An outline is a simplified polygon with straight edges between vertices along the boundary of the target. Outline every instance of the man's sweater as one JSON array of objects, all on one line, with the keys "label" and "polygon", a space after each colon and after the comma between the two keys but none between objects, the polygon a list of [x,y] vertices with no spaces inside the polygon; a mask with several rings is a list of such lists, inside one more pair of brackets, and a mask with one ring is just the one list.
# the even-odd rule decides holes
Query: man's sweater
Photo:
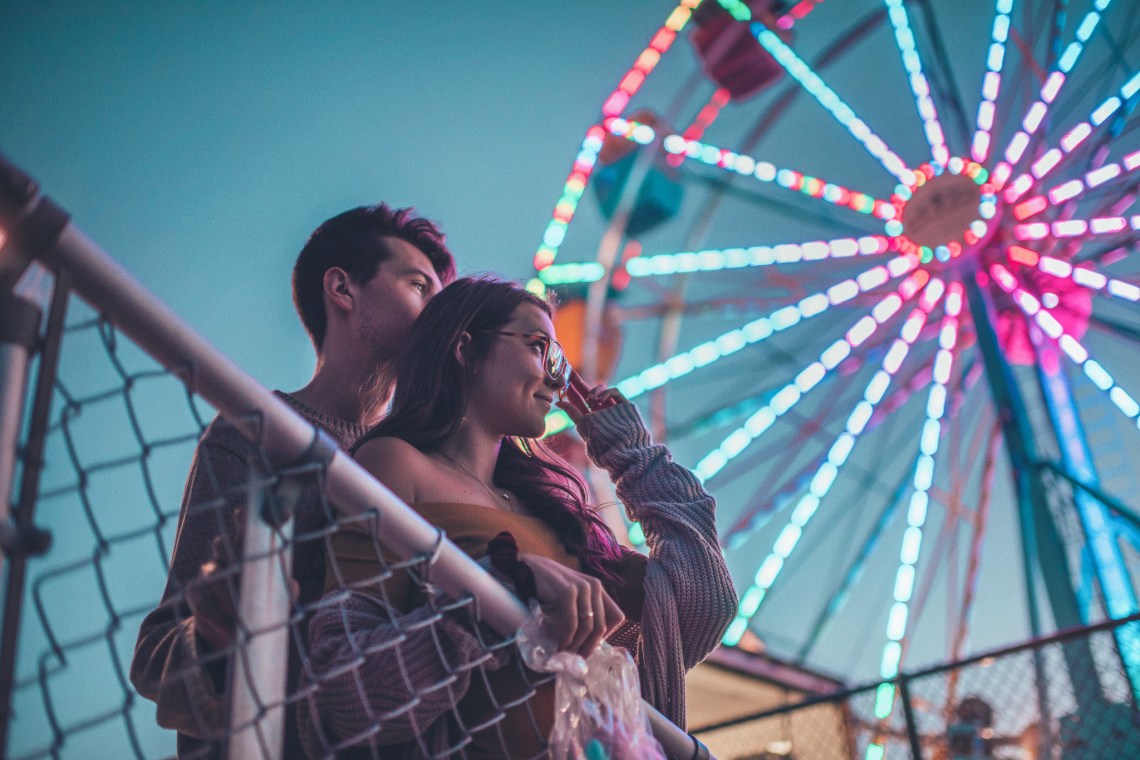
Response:
[{"label": "man's sweater", "polygon": [[[210,423],[198,444],[185,487],[166,588],[159,606],[147,615],[140,628],[130,672],[131,681],[140,694],[156,703],[158,724],[178,731],[178,758],[223,758],[227,716],[226,701],[230,659],[229,652],[213,652],[196,631],[195,619],[186,603],[184,590],[198,578],[202,565],[211,559],[224,566],[235,566],[241,552],[240,537],[252,478],[267,471],[260,449],[219,416]],[[331,507],[323,500],[319,487],[320,473],[309,472],[290,477],[301,485],[294,509],[294,576],[300,588],[299,602],[304,605],[319,598],[324,586],[324,536],[332,516]],[[325,416],[280,391],[278,395],[309,421],[330,434],[342,449],[348,447],[366,431],[364,426]],[[289,690],[294,691],[299,661],[298,646],[304,643],[304,625],[299,625],[291,632]],[[303,758],[290,709],[284,758]],[[231,588],[241,585],[235,572]]]}]

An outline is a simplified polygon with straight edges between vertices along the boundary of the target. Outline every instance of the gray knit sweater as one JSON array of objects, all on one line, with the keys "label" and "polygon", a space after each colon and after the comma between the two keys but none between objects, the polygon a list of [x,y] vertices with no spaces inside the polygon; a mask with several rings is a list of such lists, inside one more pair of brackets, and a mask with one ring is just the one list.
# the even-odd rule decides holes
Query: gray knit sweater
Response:
[{"label": "gray knit sweater", "polygon": [[[259,449],[219,416],[208,426],[197,447],[184,492],[166,588],[159,606],[147,615],[141,625],[130,670],[130,679],[141,695],[157,703],[158,724],[177,731],[179,758],[223,758],[227,714],[225,700],[229,675],[229,654],[211,651],[196,633],[195,621],[185,601],[184,589],[195,580],[204,562],[213,559],[226,566],[240,555],[240,535],[251,475],[265,470]],[[332,513],[321,496],[318,472],[296,475],[302,486],[295,508],[293,574],[300,587],[300,603],[304,605],[317,599],[323,591],[325,562],[323,538]],[[367,430],[364,426],[324,416],[285,393],[277,394],[313,424],[328,432],[345,449]],[[302,624],[291,636],[289,689],[295,689],[299,660],[298,647],[304,643]],[[287,720],[285,759],[303,758],[294,720]],[[232,589],[241,585],[235,573]]]},{"label": "gray knit sweater", "polygon": [[[309,623],[309,655],[315,677],[298,723],[309,757],[331,757],[330,747],[356,742],[354,750],[336,752],[336,757],[412,758],[445,754],[457,739],[454,710],[479,668],[496,669],[507,661],[501,652],[491,657],[479,643],[480,634],[458,614],[440,614],[424,607],[402,618],[377,598],[358,592],[330,592]],[[632,650],[639,669],[643,696],[674,723],[685,726],[685,674],[715,648],[736,611],[736,593],[716,538],[714,501],[691,472],[673,462],[665,446],[653,444],[635,405],[625,403],[590,414],[580,428],[591,460],[610,474],[631,519],[641,522],[649,550],[644,585],[645,604],[640,624],[628,623],[610,640]],[[438,637],[421,635],[431,628],[415,629],[427,619],[435,619]]]}]

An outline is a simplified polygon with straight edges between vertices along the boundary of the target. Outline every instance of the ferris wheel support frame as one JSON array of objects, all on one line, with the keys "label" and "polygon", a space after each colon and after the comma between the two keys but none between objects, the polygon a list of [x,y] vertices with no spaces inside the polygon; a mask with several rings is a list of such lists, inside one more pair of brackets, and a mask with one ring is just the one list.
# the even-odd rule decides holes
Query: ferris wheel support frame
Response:
[{"label": "ferris wheel support frame", "polygon": [[[1027,602],[1032,636],[1037,639],[1043,635],[1036,576],[1039,571],[1057,628],[1064,629],[1083,625],[1078,603],[1067,568],[1064,546],[1047,504],[1045,484],[1039,462],[1024,399],[1001,349],[996,330],[996,310],[990,295],[977,281],[985,273],[963,269],[962,276],[991,395],[1000,421],[1013,476],[1020,523]],[[1073,694],[1080,715],[1093,715],[1103,711],[1102,688],[1089,642],[1073,640],[1062,646],[1062,654],[1070,676],[1079,675],[1095,688],[1074,685]],[[1039,653],[1034,653],[1034,667],[1043,728],[1050,723],[1051,700],[1047,692],[1046,666]]]},{"label": "ferris wheel support frame", "polygon": [[[1099,489],[1099,480],[1086,435],[1073,399],[1069,381],[1063,369],[1061,352],[1049,342],[1035,325],[1030,325],[1030,335],[1039,358],[1036,364],[1038,378],[1061,456],[1061,467],[1094,488]],[[1073,489],[1074,504],[1085,536],[1086,548],[1097,582],[1106,616],[1113,619],[1126,617],[1138,610],[1136,594],[1117,541],[1120,531],[1107,506],[1089,492],[1082,489]],[[1116,649],[1129,682],[1133,699],[1140,702],[1140,627],[1129,625],[1114,630]]]}]

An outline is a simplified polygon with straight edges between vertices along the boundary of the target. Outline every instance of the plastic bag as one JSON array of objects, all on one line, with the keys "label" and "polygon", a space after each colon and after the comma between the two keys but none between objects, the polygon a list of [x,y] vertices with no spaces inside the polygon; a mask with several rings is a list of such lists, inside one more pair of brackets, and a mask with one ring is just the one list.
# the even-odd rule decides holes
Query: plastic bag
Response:
[{"label": "plastic bag", "polygon": [[637,668],[627,650],[603,642],[587,660],[574,653],[556,651],[554,644],[541,631],[541,612],[537,612],[520,633],[519,645],[525,664],[533,671],[555,673],[555,720],[548,742],[553,760],[665,760],[664,750],[653,736],[642,702]]}]

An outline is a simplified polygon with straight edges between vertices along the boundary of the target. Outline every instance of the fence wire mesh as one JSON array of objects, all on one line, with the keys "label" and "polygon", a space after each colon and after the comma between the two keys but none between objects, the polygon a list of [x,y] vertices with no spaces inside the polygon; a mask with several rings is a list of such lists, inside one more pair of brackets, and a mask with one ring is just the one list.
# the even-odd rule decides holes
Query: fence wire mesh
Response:
[{"label": "fence wire mesh", "polygon": [[1139,625],[1135,616],[1124,621],[1101,625],[908,676],[887,685],[872,685],[751,716],[697,734],[723,760],[829,760],[835,758],[921,758],[925,760],[1084,760],[1140,757],[1140,721],[1135,686],[1129,682],[1117,641],[1122,630]]},{"label": "fence wire mesh", "polygon": [[[479,757],[541,754],[541,732],[550,719],[551,677],[534,675],[521,664],[514,641],[477,622],[474,598],[450,599],[431,586],[430,553],[397,562],[372,536],[384,529],[376,512],[340,519],[326,499],[322,464],[272,469],[263,450],[212,420],[213,410],[192,392],[193,368],[168,373],[83,303],[74,300],[63,332],[35,509],[13,518],[48,530],[54,539],[48,552],[27,559],[25,604],[20,618],[6,756],[12,758],[170,757],[223,757],[228,740],[253,730],[252,746],[269,755],[274,727],[285,723],[285,757],[323,756],[380,757]],[[285,623],[261,628],[238,615],[237,635],[227,644],[217,646],[191,615],[191,609],[233,616],[245,569],[258,562],[279,578],[265,587],[291,589]],[[289,659],[285,693],[277,698],[249,679],[256,641],[287,640]],[[340,532],[366,538],[370,556],[355,559],[351,579],[334,568],[325,581],[328,552]],[[231,720],[227,695],[244,678],[252,709]],[[241,549],[250,518],[272,524],[268,542]],[[395,578],[405,578],[416,604],[389,599],[386,591]],[[146,656],[131,668],[140,627],[151,636]],[[317,616],[327,637],[311,650],[307,624]],[[208,575],[178,571],[207,564]],[[194,452],[203,435],[216,445]],[[464,709],[465,699],[479,701],[483,710]],[[174,571],[164,593],[173,550]],[[140,697],[136,684],[157,704]]]}]

